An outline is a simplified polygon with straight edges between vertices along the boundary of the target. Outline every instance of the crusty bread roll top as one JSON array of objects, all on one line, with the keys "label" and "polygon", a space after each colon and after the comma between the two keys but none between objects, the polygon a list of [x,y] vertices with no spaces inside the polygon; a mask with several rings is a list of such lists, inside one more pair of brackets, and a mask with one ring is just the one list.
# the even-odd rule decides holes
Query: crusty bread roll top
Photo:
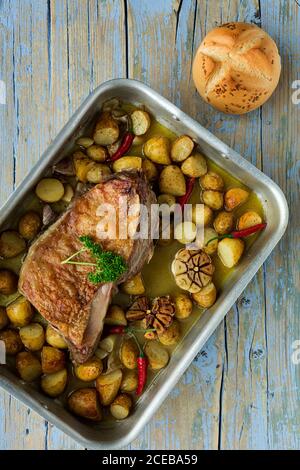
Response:
[{"label": "crusty bread roll top", "polygon": [[200,95],[209,103],[225,113],[242,114],[250,111],[262,105],[271,95],[278,84],[281,68],[280,58],[276,44],[270,36],[260,28],[253,24],[241,23],[228,23],[216,28],[209,32],[200,45],[195,56],[193,67],[193,80]]}]

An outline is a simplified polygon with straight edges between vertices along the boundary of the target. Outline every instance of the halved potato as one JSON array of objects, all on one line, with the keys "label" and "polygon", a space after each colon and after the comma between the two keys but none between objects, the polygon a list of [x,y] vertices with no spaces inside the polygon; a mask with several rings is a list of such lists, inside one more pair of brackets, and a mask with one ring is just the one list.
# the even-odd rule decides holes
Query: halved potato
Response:
[{"label": "halved potato", "polygon": [[205,190],[220,191],[222,191],[224,187],[224,182],[222,177],[218,174],[212,171],[208,171],[205,175],[201,176],[199,180],[201,188]]},{"label": "halved potato", "polygon": [[106,149],[102,146],[98,145],[92,145],[90,146],[89,146],[86,152],[87,152],[88,157],[97,162],[103,162],[105,161],[107,157],[107,153]]},{"label": "halved potato", "polygon": [[63,197],[64,193],[64,187],[61,181],[55,178],[42,178],[37,185],[35,191],[38,198],[44,202],[51,203],[57,202]]},{"label": "halved potato", "polygon": [[65,369],[60,370],[60,371],[46,375],[41,378],[41,387],[44,392],[49,396],[54,398],[62,394],[64,391],[66,387],[68,375],[66,369]]},{"label": "halved potato", "polygon": [[13,272],[7,269],[1,269],[0,272],[0,293],[4,295],[9,295],[14,293],[17,291],[18,283],[18,276]]},{"label": "halved potato", "polygon": [[49,346],[43,346],[41,353],[41,357],[42,369],[44,374],[51,374],[57,372],[65,368],[66,358],[64,352],[56,348]]},{"label": "halved potato", "polygon": [[170,154],[170,142],[168,138],[164,136],[154,136],[145,142],[143,149],[144,155],[155,163],[164,165],[168,165],[171,163]]},{"label": "halved potato", "polygon": [[46,340],[49,345],[60,349],[66,349],[69,347],[68,346],[66,342],[62,336],[49,324],[48,323],[46,330]]},{"label": "halved potato", "polygon": [[31,323],[28,325],[20,328],[19,334],[22,341],[25,347],[31,351],[36,351],[40,350],[43,346],[45,341],[45,336],[43,327],[38,323]]},{"label": "halved potato", "polygon": [[107,165],[100,163],[93,162],[91,167],[88,170],[86,174],[86,180],[91,183],[97,184],[104,180],[107,176],[111,174],[111,171],[108,165]]},{"label": "halved potato", "polygon": [[167,165],[161,172],[159,179],[159,188],[161,193],[165,193],[170,194],[177,197],[182,196],[186,193],[186,184],[184,176],[180,168],[174,165]]},{"label": "halved potato", "polygon": [[158,370],[164,368],[167,364],[169,361],[169,354],[168,352],[159,342],[155,341],[147,341],[144,350],[149,362],[149,367],[154,370]]},{"label": "halved potato", "polygon": [[132,392],[136,390],[138,385],[138,375],[137,370],[133,370],[125,369],[123,372],[123,376],[120,388],[122,392]]},{"label": "halved potato", "polygon": [[213,223],[215,229],[217,233],[221,235],[229,233],[232,231],[234,223],[234,218],[232,213],[224,211],[220,211],[217,215]]},{"label": "halved potato", "polygon": [[104,406],[110,405],[113,401],[117,395],[122,381],[122,373],[121,369],[117,369],[109,373],[100,375],[96,380],[96,388],[98,392],[100,399],[100,403]]},{"label": "halved potato", "polygon": [[185,244],[190,243],[195,240],[197,232],[197,230],[196,226],[193,222],[189,221],[185,221],[180,223],[175,227],[174,232],[174,238],[180,242],[180,243]]},{"label": "halved potato", "polygon": [[136,369],[137,367],[137,359],[139,354],[139,350],[137,345],[135,341],[131,338],[126,338],[122,343],[120,349],[120,359],[122,363],[126,368],[131,369]]},{"label": "halved potato", "polygon": [[110,325],[126,326],[127,325],[127,321],[124,310],[118,305],[112,304],[111,304],[106,315],[104,322],[105,324]]},{"label": "halved potato", "polygon": [[32,353],[28,351],[24,351],[17,354],[16,359],[16,367],[19,374],[22,379],[27,382],[31,382],[35,380],[42,375],[42,368],[40,362],[36,356]]},{"label": "halved potato", "polygon": [[137,137],[146,133],[150,127],[151,123],[151,119],[149,114],[145,111],[137,109],[138,110],[133,111],[131,115],[131,117],[133,132]]},{"label": "halved potato", "polygon": [[145,289],[141,273],[139,273],[135,275],[135,276],[128,280],[124,282],[121,286],[122,291],[127,294],[130,295],[140,295],[144,293]]},{"label": "halved potato", "polygon": [[160,342],[164,345],[169,346],[177,344],[179,342],[181,334],[179,322],[176,320],[174,320],[168,329],[167,329],[162,333],[158,335],[158,338]]},{"label": "halved potato", "polygon": [[25,297],[21,296],[15,300],[15,301],[8,305],[6,311],[11,323],[16,327],[22,327],[28,325],[31,321],[33,317],[33,312],[32,307],[29,301]]},{"label": "halved potato", "polygon": [[226,210],[228,211],[232,211],[239,206],[243,204],[247,200],[249,196],[249,192],[241,188],[232,188],[227,191],[226,192],[224,198],[224,205]]},{"label": "halved potato", "polygon": [[119,136],[119,127],[117,122],[108,111],[104,111],[101,115],[95,127],[93,138],[96,144],[100,145],[104,145],[104,146],[112,144],[118,140]]},{"label": "halved potato", "polygon": [[23,215],[19,220],[18,227],[19,232],[22,237],[27,240],[30,240],[37,236],[41,228],[42,223],[39,214],[34,211],[29,211]]},{"label": "halved potato", "polygon": [[224,238],[223,240],[219,241],[218,246],[218,256],[222,262],[226,267],[231,268],[236,265],[239,261],[243,253],[244,249],[244,242],[240,239],[236,239]]},{"label": "halved potato", "polygon": [[25,240],[21,237],[19,233],[13,230],[8,230],[1,233],[0,238],[0,257],[7,258],[12,258],[25,251],[26,247]]},{"label": "halved potato", "polygon": [[206,286],[202,288],[199,292],[192,294],[192,297],[196,304],[203,308],[208,308],[212,306],[215,303],[217,295],[217,291],[215,285],[211,282]]},{"label": "halved potato", "polygon": [[85,363],[76,365],[74,368],[74,370],[76,377],[82,381],[87,382],[93,381],[94,380],[101,374],[103,370],[103,366],[102,361],[98,358],[94,356],[86,361]]},{"label": "halved potato", "polygon": [[72,392],[68,399],[68,406],[71,412],[78,416],[94,421],[101,421],[102,415],[101,408],[98,399],[97,392],[95,388],[82,388]]},{"label": "halved potato", "polygon": [[237,230],[243,230],[262,223],[262,219],[258,213],[254,211],[248,211],[243,214],[240,217],[237,222]]},{"label": "halved potato", "polygon": [[115,398],[113,402],[110,406],[110,411],[113,417],[119,420],[127,418],[132,407],[132,400],[130,396],[126,394],[122,393]]},{"label": "halved potato", "polygon": [[175,317],[180,320],[184,320],[190,316],[192,312],[193,306],[191,299],[188,295],[184,293],[179,293],[181,294],[177,294],[174,298],[175,308]]},{"label": "halved potato", "polygon": [[205,158],[202,154],[198,153],[195,153],[191,155],[182,163],[181,168],[182,172],[186,175],[190,177],[200,177],[206,174],[207,172],[207,163]]},{"label": "halved potato", "polygon": [[218,191],[210,190],[203,190],[201,194],[201,198],[204,203],[212,209],[214,210],[218,210],[222,209],[223,205],[223,193]]},{"label": "halved potato", "polygon": [[158,178],[158,171],[155,165],[152,161],[147,158],[143,158],[142,163],[142,169],[146,176],[147,180],[151,182]]},{"label": "halved potato", "polygon": [[115,172],[119,172],[124,170],[141,169],[142,167],[142,158],[137,156],[124,156],[117,160],[113,163],[113,171]]},{"label": "halved potato", "polygon": [[0,331],[0,341],[3,341],[5,345],[5,351],[7,355],[15,355],[23,349],[23,344],[19,335],[19,332],[15,330],[10,329],[6,329],[8,330]]},{"label": "halved potato", "polygon": [[188,136],[187,135],[183,135],[176,138],[171,147],[171,159],[176,162],[181,162],[185,160],[191,154],[194,147],[194,143],[192,139]]},{"label": "halved potato", "polygon": [[209,225],[212,221],[213,217],[213,212],[211,208],[205,204],[194,204],[192,208],[192,221],[197,225],[203,226],[205,227]]}]

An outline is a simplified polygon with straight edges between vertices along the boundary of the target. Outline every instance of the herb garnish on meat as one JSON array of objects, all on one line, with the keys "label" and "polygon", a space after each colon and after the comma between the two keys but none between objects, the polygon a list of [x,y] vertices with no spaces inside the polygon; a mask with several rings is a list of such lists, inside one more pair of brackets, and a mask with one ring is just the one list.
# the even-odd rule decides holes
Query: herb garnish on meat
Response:
[{"label": "herb garnish on meat", "polygon": [[[90,236],[81,236],[79,239],[83,245],[81,249],[74,253],[69,257],[61,262],[61,264],[70,264],[86,266],[94,266],[96,269],[88,274],[88,280],[93,283],[115,282],[127,269],[127,266],[122,256],[110,251],[103,251],[101,245],[94,242]],[[91,255],[95,258],[95,263],[82,261],[74,261],[74,258],[87,251],[89,251]]]}]

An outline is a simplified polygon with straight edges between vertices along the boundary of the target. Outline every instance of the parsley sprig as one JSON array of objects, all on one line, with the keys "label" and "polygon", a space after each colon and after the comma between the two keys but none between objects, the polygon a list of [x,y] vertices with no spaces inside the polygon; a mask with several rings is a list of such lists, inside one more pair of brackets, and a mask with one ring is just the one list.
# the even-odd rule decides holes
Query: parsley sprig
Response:
[{"label": "parsley sprig", "polygon": [[[61,264],[69,264],[87,266],[92,266],[96,269],[88,274],[88,280],[95,284],[106,282],[114,282],[127,270],[127,266],[122,256],[110,251],[103,251],[101,246],[93,241],[91,237],[87,236],[81,236],[79,239],[83,245],[81,249],[74,253],[69,257],[61,262]],[[80,254],[87,251],[89,251],[91,255],[95,258],[95,262],[75,261],[74,258],[80,256]]]}]

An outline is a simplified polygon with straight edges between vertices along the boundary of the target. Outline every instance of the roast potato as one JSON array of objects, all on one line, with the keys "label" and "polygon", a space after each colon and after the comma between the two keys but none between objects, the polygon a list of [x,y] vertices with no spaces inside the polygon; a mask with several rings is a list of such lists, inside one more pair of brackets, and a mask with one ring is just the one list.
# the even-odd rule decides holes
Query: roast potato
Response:
[{"label": "roast potato", "polygon": [[64,193],[64,187],[61,181],[55,178],[42,178],[37,185],[35,191],[38,198],[44,202],[51,203],[57,202],[63,197]]},{"label": "roast potato", "polygon": [[1,233],[0,238],[0,257],[7,258],[12,258],[23,252],[26,248],[26,244],[24,239],[19,235],[19,233],[13,230],[8,230]]},{"label": "roast potato", "polygon": [[39,214],[33,211],[29,211],[23,215],[20,219],[18,225],[18,229],[20,234],[24,239],[29,240],[30,240],[36,237],[39,232],[41,228],[42,223]]},{"label": "roast potato", "polygon": [[184,176],[180,168],[174,165],[167,165],[161,172],[159,179],[159,188],[161,193],[165,193],[170,194],[177,197],[182,196],[186,193],[186,184]]},{"label": "roast potato", "polygon": [[113,417],[119,420],[124,419],[129,415],[130,410],[132,407],[132,400],[130,396],[124,393],[118,395],[111,404],[110,407],[110,411]]},{"label": "roast potato", "polygon": [[[176,199],[173,195],[163,193],[165,194],[161,194],[157,197],[157,201],[159,205],[161,205],[165,204],[169,206],[170,207],[174,206],[176,203]],[[174,211],[173,209],[172,213]]]},{"label": "roast potato", "polygon": [[222,191],[224,187],[224,182],[222,177],[218,174],[212,171],[208,171],[208,172],[199,178],[200,185],[203,190]]},{"label": "roast potato", "polygon": [[128,280],[124,282],[121,286],[123,292],[129,295],[140,295],[144,293],[145,289],[141,273],[139,273],[135,275],[135,276]]},{"label": "roast potato", "polygon": [[104,406],[110,405],[113,401],[117,395],[122,381],[122,373],[121,369],[117,369],[109,373],[100,375],[96,380],[96,388],[98,392],[100,399],[100,403]]},{"label": "roast potato", "polygon": [[131,369],[136,369],[137,367],[137,359],[139,354],[139,350],[137,345],[135,341],[131,338],[126,338],[122,343],[120,349],[120,359],[122,363],[126,368]]},{"label": "roast potato", "polygon": [[17,275],[13,272],[7,269],[1,269],[0,272],[0,293],[5,295],[9,295],[15,293],[17,290],[18,283],[18,279]]},{"label": "roast potato", "polygon": [[124,156],[117,160],[113,163],[113,171],[115,172],[119,172],[124,170],[141,169],[142,167],[142,158],[137,156]]},{"label": "roast potato", "polygon": [[127,325],[127,321],[124,310],[118,305],[112,304],[111,304],[108,309],[104,322],[105,324],[110,325],[125,326]]},{"label": "roast potato", "polygon": [[71,202],[74,196],[74,191],[71,185],[70,184],[66,184],[64,187],[64,194],[62,198],[62,202],[63,201],[67,203]]},{"label": "roast potato", "polygon": [[192,312],[193,306],[191,299],[188,295],[184,293],[181,293],[176,295],[174,299],[175,307],[175,317],[180,320],[184,320],[190,316]]},{"label": "roast potato", "polygon": [[105,351],[106,351],[109,353],[111,353],[115,347],[116,344],[118,340],[118,335],[114,334],[112,334],[103,339],[99,342],[98,347]]},{"label": "roast potato", "polygon": [[23,344],[19,335],[19,332],[15,330],[11,329],[6,329],[8,330],[0,331],[0,341],[3,341],[5,345],[5,350],[7,355],[15,355],[23,349]]},{"label": "roast potato", "polygon": [[24,351],[17,354],[16,359],[16,367],[19,374],[22,379],[26,382],[32,382],[42,375],[42,370],[40,362],[36,356],[32,352]]},{"label": "roast potato", "polygon": [[158,175],[158,171],[155,165],[152,161],[147,158],[143,158],[142,163],[142,169],[145,174],[148,181],[152,182],[157,179]]},{"label": "roast potato", "polygon": [[132,126],[133,132],[137,137],[146,133],[150,127],[151,123],[151,119],[149,114],[145,111],[137,109],[138,110],[133,111],[131,115]]},{"label": "roast potato", "polygon": [[95,162],[94,162],[87,157],[83,152],[79,151],[78,151],[73,154],[73,162],[76,176],[79,181],[84,183],[87,182],[87,175],[89,170],[93,168]]},{"label": "roast potato", "polygon": [[95,127],[93,138],[96,144],[100,145],[104,145],[104,146],[112,144],[118,140],[119,136],[119,127],[117,122],[108,111],[104,111],[101,115]]},{"label": "roast potato", "polygon": [[64,352],[56,348],[49,346],[43,346],[41,353],[41,359],[42,369],[44,374],[52,374],[61,370],[65,368],[66,358]]},{"label": "roast potato", "polygon": [[67,343],[66,342],[62,336],[49,324],[48,324],[46,328],[46,340],[49,345],[59,349],[67,349],[68,347]]},{"label": "roast potato", "polygon": [[218,191],[210,190],[205,190],[201,192],[201,198],[204,203],[212,209],[214,210],[218,210],[222,209],[223,205],[223,193]]},{"label": "roast potato", "polygon": [[132,143],[132,146],[140,146],[144,144],[145,140],[145,135],[141,136],[135,136]]},{"label": "roast potato", "polygon": [[95,388],[82,388],[72,392],[68,398],[68,406],[71,412],[80,417],[99,422],[102,418],[102,414],[100,405],[98,399],[97,392]]},{"label": "roast potato", "polygon": [[121,391],[130,393],[136,390],[138,385],[138,375],[137,370],[132,370],[126,369],[123,371],[123,375],[121,384],[120,389]]},{"label": "roast potato", "polygon": [[190,243],[195,240],[197,232],[196,226],[193,222],[189,221],[185,221],[180,223],[175,227],[174,232],[174,238],[180,242],[180,243],[185,244]]},{"label": "roast potato", "polygon": [[214,228],[217,233],[221,235],[229,233],[232,231],[234,223],[234,218],[232,213],[224,211],[220,211],[217,215],[213,222]]},{"label": "roast potato", "polygon": [[6,311],[5,307],[1,306],[0,307],[0,330],[4,329],[7,325],[8,325],[9,321]]},{"label": "roast potato", "polygon": [[168,352],[159,342],[155,341],[149,341],[147,342],[146,342],[144,350],[146,355],[149,362],[149,367],[153,370],[157,370],[161,369],[165,367],[169,361],[169,354]]},{"label": "roast potato", "polygon": [[182,172],[186,175],[190,177],[197,177],[195,178],[205,175],[207,172],[207,165],[205,157],[199,153],[195,153],[190,156],[182,163],[181,168]]},{"label": "roast potato", "polygon": [[103,366],[102,361],[98,358],[94,356],[86,361],[85,363],[76,365],[74,368],[74,370],[76,377],[82,381],[87,382],[93,381],[94,380],[101,374],[103,370]]},{"label": "roast potato", "polygon": [[211,222],[213,218],[213,213],[212,209],[205,204],[194,204],[192,207],[192,221],[197,225],[204,226],[204,227],[208,226]]},{"label": "roast potato", "polygon": [[178,343],[180,339],[180,326],[178,321],[174,320],[168,329],[167,329],[162,333],[158,335],[159,340],[163,345],[168,346],[174,345]]},{"label": "roast potato", "polygon": [[236,265],[239,261],[243,253],[244,249],[244,242],[240,239],[236,239],[224,238],[223,240],[219,241],[218,246],[218,255],[221,261],[226,267],[231,268]]},{"label": "roast potato", "polygon": [[88,147],[86,152],[88,156],[88,157],[97,162],[103,162],[106,160],[107,156],[107,152],[105,148],[99,145],[92,145]]},{"label": "roast potato", "polygon": [[88,170],[86,174],[86,180],[91,183],[97,184],[104,180],[107,176],[111,174],[111,171],[108,165],[107,165],[100,163],[93,162],[91,167]]},{"label": "roast potato", "polygon": [[232,188],[227,191],[226,192],[224,198],[224,205],[226,210],[228,211],[232,211],[244,203],[245,203],[249,196],[249,192],[241,188]]},{"label": "roast potato", "polygon": [[45,341],[45,336],[43,327],[38,323],[30,323],[30,324],[21,328],[19,332],[22,342],[27,349],[31,351],[36,351],[40,350],[43,346]]},{"label": "roast potato", "polygon": [[192,139],[188,136],[187,135],[183,135],[176,138],[171,147],[171,159],[175,162],[181,162],[187,159],[192,152],[192,151],[194,147],[194,143]]},{"label": "roast potato", "polygon": [[203,243],[204,244],[198,243],[199,247],[200,248],[208,254],[210,255],[215,253],[217,251],[218,243],[218,239],[216,239],[208,243],[212,238],[218,237],[218,235],[214,229],[210,227],[206,227],[204,230]]},{"label": "roast potato", "polygon": [[31,321],[33,317],[33,310],[31,304],[25,297],[21,296],[13,302],[7,306],[7,314],[12,325],[16,327],[22,327],[28,325]]},{"label": "roast potato", "polygon": [[88,148],[94,144],[94,140],[92,138],[88,137],[80,137],[76,142],[76,144],[82,147],[87,148]]},{"label": "roast potato", "polygon": [[204,287],[198,292],[192,294],[192,297],[196,304],[203,308],[208,308],[212,306],[215,302],[216,301],[217,293],[215,285],[211,282],[206,286]]},{"label": "roast potato", "polygon": [[154,136],[145,142],[143,149],[144,155],[155,163],[164,165],[168,165],[171,163],[170,154],[170,142],[168,138],[164,136]]},{"label": "roast potato", "polygon": [[49,396],[54,398],[60,395],[64,392],[67,382],[68,374],[67,376],[67,371],[66,369],[62,369],[57,372],[42,376],[41,381],[41,387],[44,392]]},{"label": "roast potato", "polygon": [[259,214],[254,211],[248,211],[243,214],[240,217],[237,222],[237,230],[243,230],[262,223],[262,219]]}]

